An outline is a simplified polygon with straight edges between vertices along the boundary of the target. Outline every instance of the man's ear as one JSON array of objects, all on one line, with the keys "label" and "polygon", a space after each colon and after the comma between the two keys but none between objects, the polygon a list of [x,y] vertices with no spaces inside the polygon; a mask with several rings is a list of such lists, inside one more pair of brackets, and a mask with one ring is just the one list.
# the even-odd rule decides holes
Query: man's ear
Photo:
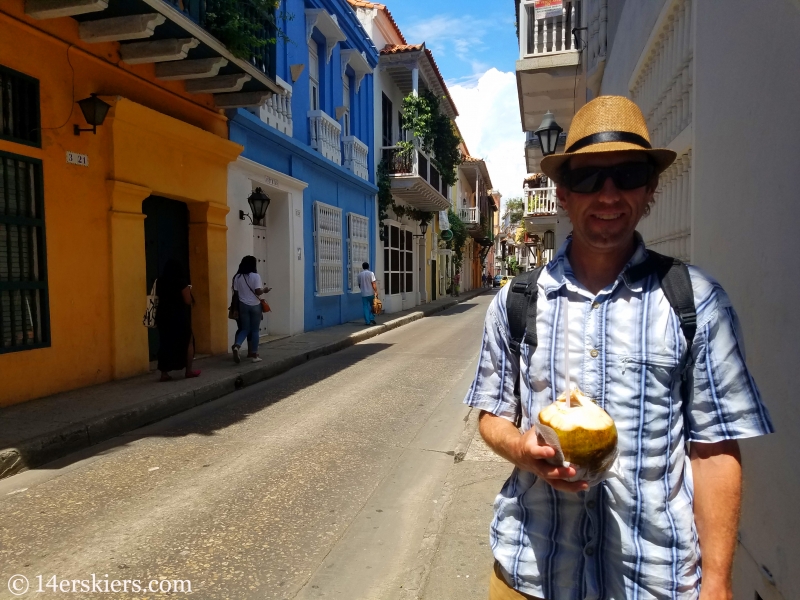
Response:
[{"label": "man's ear", "polygon": [[555,192],[557,197],[559,201],[559,204],[563,211],[567,211],[567,190],[562,186],[557,184]]}]

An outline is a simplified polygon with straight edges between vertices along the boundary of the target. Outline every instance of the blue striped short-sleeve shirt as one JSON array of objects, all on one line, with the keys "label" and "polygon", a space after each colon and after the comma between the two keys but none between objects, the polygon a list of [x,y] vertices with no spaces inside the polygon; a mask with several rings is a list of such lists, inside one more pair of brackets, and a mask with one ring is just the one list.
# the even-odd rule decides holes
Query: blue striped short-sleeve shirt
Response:
[{"label": "blue striped short-sleeve shirt", "polygon": [[530,472],[515,469],[496,498],[490,532],[491,547],[511,586],[525,593],[550,600],[694,599],[699,595],[700,552],[694,520],[692,470],[685,442],[707,443],[772,433],[771,420],[746,365],[738,320],[727,296],[718,283],[695,267],[689,267],[698,318],[693,347],[692,392],[689,399],[680,398],[680,373],[687,347],[676,315],[661,290],[655,274],[637,282],[627,279],[627,270],[647,258],[641,239],[635,254],[617,281],[594,296],[574,278],[566,253],[568,240],[540,275],[537,314],[538,346],[534,353],[523,343],[518,363],[508,347],[509,329],[505,307],[510,285],[504,286],[488,308],[476,377],[464,403],[513,421],[516,411],[515,380],[520,373],[522,432],[528,430],[540,411],[565,389],[563,307],[569,301],[570,380],[607,410],[617,424],[622,478],[613,478],[578,494],[558,492]]}]

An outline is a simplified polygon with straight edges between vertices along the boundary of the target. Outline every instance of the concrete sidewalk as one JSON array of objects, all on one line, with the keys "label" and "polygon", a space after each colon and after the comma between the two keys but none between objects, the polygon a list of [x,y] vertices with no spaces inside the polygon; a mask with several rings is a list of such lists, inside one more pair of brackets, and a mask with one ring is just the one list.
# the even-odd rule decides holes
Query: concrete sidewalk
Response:
[{"label": "concrete sidewalk", "polygon": [[234,364],[229,354],[196,360],[196,367],[202,370],[202,375],[194,379],[179,379],[166,383],[158,383],[158,373],[152,373],[62,393],[0,409],[0,479],[46,463],[81,449],[221,397],[247,386],[275,376],[310,360],[333,353],[390,330],[444,310],[486,292],[488,287],[462,293],[459,297],[446,297],[413,309],[379,317],[380,325],[370,327],[354,322],[280,339],[266,344],[259,349],[263,362]]}]

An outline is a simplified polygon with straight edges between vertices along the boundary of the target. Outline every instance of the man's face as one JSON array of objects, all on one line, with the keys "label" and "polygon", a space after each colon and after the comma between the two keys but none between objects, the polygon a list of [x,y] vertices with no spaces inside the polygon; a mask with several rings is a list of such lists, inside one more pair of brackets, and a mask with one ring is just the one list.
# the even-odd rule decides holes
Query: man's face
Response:
[{"label": "man's face", "polygon": [[[621,190],[616,187],[612,178],[608,176],[599,192],[585,194],[572,192],[563,185],[558,185],[556,192],[573,225],[573,239],[598,252],[622,251],[630,247],[635,229],[654,193],[654,187],[645,186],[631,190]],[[633,162],[647,162],[645,153],[634,151],[577,155],[570,159],[569,168],[574,169],[597,166],[606,167]]]}]

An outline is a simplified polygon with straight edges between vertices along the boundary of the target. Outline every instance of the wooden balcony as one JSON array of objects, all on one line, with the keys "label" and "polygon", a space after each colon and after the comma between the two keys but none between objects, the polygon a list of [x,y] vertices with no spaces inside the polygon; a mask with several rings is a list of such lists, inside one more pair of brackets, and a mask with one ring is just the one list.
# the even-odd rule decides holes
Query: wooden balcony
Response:
[{"label": "wooden balcony", "polygon": [[403,154],[397,146],[382,147],[382,155],[388,166],[392,187],[392,194],[399,199],[418,209],[432,212],[446,210],[450,207],[450,202],[447,196],[447,187],[442,181],[439,173],[425,153],[416,148],[407,154]]},{"label": "wooden balcony", "polygon": [[79,22],[79,35],[85,43],[119,42],[121,61],[128,64],[156,63],[156,77],[165,80],[186,80],[185,88],[188,93],[213,94],[218,108],[229,108],[260,105],[275,93],[284,91],[275,83],[276,58],[274,38],[275,31],[269,15],[265,14],[250,0],[238,0],[237,5],[242,18],[257,24],[256,37],[265,42],[248,48],[229,48],[215,36],[216,24],[208,17],[219,9],[219,0],[77,0],[26,0],[26,15],[41,20],[71,17]]}]

